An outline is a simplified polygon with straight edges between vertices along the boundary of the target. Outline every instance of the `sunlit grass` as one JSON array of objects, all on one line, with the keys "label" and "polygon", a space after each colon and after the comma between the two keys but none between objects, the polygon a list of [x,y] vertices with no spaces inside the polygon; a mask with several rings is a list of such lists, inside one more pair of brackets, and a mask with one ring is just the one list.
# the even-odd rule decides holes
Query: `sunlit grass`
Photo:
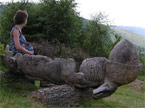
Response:
[{"label": "sunlit grass", "polygon": [[123,86],[118,89],[116,93],[109,97],[108,98],[109,101],[112,102],[118,103],[118,104],[126,106],[129,108],[145,108],[145,94],[144,94],[140,92],[138,92],[131,90],[129,86],[127,85],[125,86]]},{"label": "sunlit grass", "polygon": [[[81,106],[85,107],[85,106],[89,107],[102,108],[145,108],[145,95],[144,93],[135,91],[132,89],[131,88],[132,85],[127,85],[119,87],[117,91],[112,95],[109,97],[99,100],[88,100],[81,105]],[[141,88],[141,90],[145,90],[145,82],[144,82],[143,86],[141,86],[140,90]],[[137,79],[140,79],[144,81],[145,77],[145,76],[141,76]]]}]

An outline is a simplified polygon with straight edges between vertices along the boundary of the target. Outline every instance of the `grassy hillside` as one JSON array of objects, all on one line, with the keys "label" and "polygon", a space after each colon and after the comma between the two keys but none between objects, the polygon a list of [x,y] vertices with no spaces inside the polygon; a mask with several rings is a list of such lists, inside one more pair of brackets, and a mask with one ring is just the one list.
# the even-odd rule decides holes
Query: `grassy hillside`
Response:
[{"label": "grassy hillside", "polygon": [[140,35],[145,37],[145,29],[140,27],[128,26],[116,26],[119,28],[125,29],[136,33]]},{"label": "grassy hillside", "polygon": [[132,42],[134,45],[144,47],[145,49],[145,37],[142,36],[135,33],[131,31],[119,28],[115,27],[112,27],[112,28],[115,32],[120,34],[123,39],[126,39]]}]

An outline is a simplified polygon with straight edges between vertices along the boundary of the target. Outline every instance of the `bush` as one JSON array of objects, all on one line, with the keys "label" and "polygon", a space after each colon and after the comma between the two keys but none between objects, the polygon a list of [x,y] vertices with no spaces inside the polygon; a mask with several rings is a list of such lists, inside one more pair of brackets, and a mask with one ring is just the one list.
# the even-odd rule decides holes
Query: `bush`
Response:
[{"label": "bush", "polygon": [[59,0],[61,1],[55,0],[42,0],[42,2],[37,4],[34,3],[24,2],[8,3],[6,7],[4,8],[2,12],[2,16],[0,20],[0,40],[4,43],[8,43],[9,41],[9,34],[11,29],[14,25],[12,20],[14,15],[16,11],[20,9],[23,10],[27,10],[29,15],[28,19],[28,23],[26,27],[24,28],[23,33],[26,37],[28,41],[38,41],[41,39],[42,39],[55,42],[56,41],[58,41],[67,45],[73,45],[76,41],[77,43],[77,37],[79,36],[79,32],[81,27],[81,20],[78,13],[75,11],[76,3],[75,4],[74,0]]},{"label": "bush", "polygon": [[42,5],[43,5],[42,10],[45,10],[42,15],[41,17],[41,21],[44,25],[43,26],[44,31],[43,32],[45,33],[45,37],[43,38],[50,40],[58,40],[62,43],[64,43],[68,45],[71,45],[77,41],[77,37],[79,34],[79,33],[81,26],[81,20],[79,16],[78,16],[79,14],[75,11],[76,3],[74,3],[74,0],[62,0],[58,1],[54,0],[43,0]]}]

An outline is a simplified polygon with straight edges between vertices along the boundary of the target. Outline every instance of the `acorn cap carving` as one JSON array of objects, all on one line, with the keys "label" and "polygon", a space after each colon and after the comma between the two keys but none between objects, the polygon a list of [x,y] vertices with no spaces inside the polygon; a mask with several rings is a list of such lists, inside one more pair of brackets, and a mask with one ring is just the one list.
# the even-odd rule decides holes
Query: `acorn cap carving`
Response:
[{"label": "acorn cap carving", "polygon": [[106,73],[107,77],[111,82],[115,83],[120,86],[126,84],[127,84],[135,80],[139,74],[140,68],[141,68],[141,64],[139,64],[139,58],[137,50],[133,44],[127,40],[120,40],[122,41],[118,42],[112,50],[109,57],[110,62],[106,64]]}]

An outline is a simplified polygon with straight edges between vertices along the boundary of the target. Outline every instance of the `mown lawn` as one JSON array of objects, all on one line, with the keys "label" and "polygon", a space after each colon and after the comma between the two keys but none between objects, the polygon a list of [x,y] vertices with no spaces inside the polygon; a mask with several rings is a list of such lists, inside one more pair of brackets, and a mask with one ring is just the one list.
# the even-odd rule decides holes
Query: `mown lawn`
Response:
[{"label": "mown lawn", "polygon": [[[138,79],[142,81],[142,85],[140,86],[139,87],[139,91],[137,90],[132,89],[134,85],[133,84],[129,84],[121,87],[115,93],[109,97],[99,100],[87,100],[80,103],[79,107],[82,108],[86,107],[91,108],[89,107],[102,108],[145,108],[145,76],[139,76]],[[30,83],[26,82],[16,82],[8,80],[6,80],[7,77],[4,73],[3,75],[0,71],[0,108],[46,108],[48,107],[42,104],[37,100],[29,100],[27,97],[28,95],[31,91],[39,89],[38,87]],[[0,70],[4,71],[7,70],[1,63]],[[135,82],[134,82],[132,83],[137,83]]]}]

